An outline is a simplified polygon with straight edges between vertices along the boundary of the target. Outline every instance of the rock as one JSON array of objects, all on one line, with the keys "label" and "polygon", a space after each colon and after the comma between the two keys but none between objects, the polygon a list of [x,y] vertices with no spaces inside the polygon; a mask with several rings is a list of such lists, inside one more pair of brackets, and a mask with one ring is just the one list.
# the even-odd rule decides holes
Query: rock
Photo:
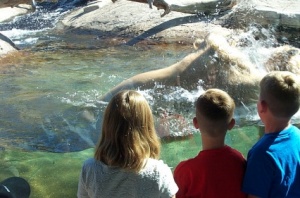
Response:
[{"label": "rock", "polygon": [[19,5],[22,4],[32,5],[33,1],[34,0],[1,0],[0,3],[0,8],[10,7],[14,7]]},{"label": "rock", "polygon": [[[129,0],[132,1],[144,3],[148,3],[151,9],[153,4],[155,6],[159,9],[164,9],[164,13],[161,15],[162,17],[168,14],[172,11],[194,14],[204,13],[209,14],[214,14],[219,13],[232,8],[236,3],[236,0],[155,0],[153,3],[153,0]],[[118,0],[113,0],[114,3]]]},{"label": "rock", "polygon": [[300,0],[291,0],[287,1],[283,0],[239,0],[241,1],[237,4],[229,15],[225,17],[227,21],[230,17],[232,21],[231,25],[238,27],[247,26],[250,24],[257,23],[261,25],[272,25],[276,27],[295,28],[300,30]]},{"label": "rock", "polygon": [[202,20],[200,16],[176,12],[172,12],[164,17],[159,16],[162,13],[154,9],[149,9],[148,5],[130,1],[120,0],[113,4],[110,0],[103,0],[92,4],[94,6],[98,5],[99,9],[91,9],[91,12],[85,12],[86,8],[81,8],[74,11],[64,17],[61,21],[60,27],[68,34],[70,32],[77,34],[93,34],[105,38],[115,38],[119,37],[125,39],[129,45],[133,45],[141,41],[146,40],[151,42],[164,43],[193,43],[195,39],[203,37],[211,28],[222,29],[219,25],[208,23],[207,19]]},{"label": "rock", "polygon": [[20,15],[24,15],[29,13],[33,11],[33,7],[31,5],[25,4],[21,4],[15,7],[10,7],[0,8],[0,23],[3,22],[10,21],[15,17]]},{"label": "rock", "polygon": [[0,57],[1,57],[11,52],[17,51],[18,49],[12,41],[8,38],[2,34],[0,32]]},{"label": "rock", "polygon": [[[147,4],[137,3],[144,0],[135,0],[139,2],[119,0],[114,3],[109,0],[103,0],[94,2],[92,9],[89,5],[85,8],[81,8],[74,11],[67,15],[62,19],[60,28],[70,32],[84,34],[93,34],[108,38],[117,37],[127,38],[127,44],[132,45],[144,40],[149,40],[160,43],[193,43],[195,39],[201,38],[213,29],[232,28],[245,28],[254,23],[265,25],[271,25],[289,28],[300,28],[300,18],[299,0],[286,1],[278,0],[249,0],[251,1],[241,0],[237,1],[237,5],[233,6],[231,10],[223,13],[214,13],[211,15],[201,15],[182,13],[185,12],[205,12],[205,10],[201,10],[199,4],[195,3],[198,7],[198,11],[192,6],[181,5],[173,6],[181,0],[173,0],[172,6],[182,12],[172,11],[164,17],[160,17],[161,12],[154,9],[150,9]],[[209,11],[212,11],[212,7],[201,6]]]}]

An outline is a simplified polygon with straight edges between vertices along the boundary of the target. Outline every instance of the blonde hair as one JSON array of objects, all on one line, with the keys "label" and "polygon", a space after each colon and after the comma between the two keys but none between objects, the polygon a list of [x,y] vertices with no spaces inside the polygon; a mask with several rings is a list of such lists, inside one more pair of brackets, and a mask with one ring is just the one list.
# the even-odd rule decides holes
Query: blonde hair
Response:
[{"label": "blonde hair", "polygon": [[300,82],[295,74],[288,71],[273,71],[268,74],[261,80],[260,85],[260,100],[265,100],[267,103],[269,108],[273,115],[278,117],[289,118],[293,116],[299,109],[300,103]]},{"label": "blonde hair", "polygon": [[202,115],[207,123],[208,122],[210,123],[205,126],[209,126],[208,132],[209,130],[211,134],[211,136],[216,136],[221,134],[212,134],[214,133],[211,131],[217,131],[217,133],[219,133],[219,131],[227,131],[225,130],[211,130],[213,129],[211,128],[215,129],[219,127],[223,127],[229,124],[233,117],[235,106],[234,100],[230,97],[228,93],[219,89],[208,89],[208,90],[203,93],[203,94],[199,96],[195,104],[196,108],[196,115],[198,122],[204,121],[200,119],[200,115]]},{"label": "blonde hair", "polygon": [[158,159],[160,152],[160,142],[155,130],[152,112],[148,103],[144,97],[138,92],[131,90],[126,90],[118,93],[111,99],[105,111],[102,128],[102,133],[95,151],[94,158],[110,166],[114,166],[137,172],[142,169],[145,159],[150,158]]}]

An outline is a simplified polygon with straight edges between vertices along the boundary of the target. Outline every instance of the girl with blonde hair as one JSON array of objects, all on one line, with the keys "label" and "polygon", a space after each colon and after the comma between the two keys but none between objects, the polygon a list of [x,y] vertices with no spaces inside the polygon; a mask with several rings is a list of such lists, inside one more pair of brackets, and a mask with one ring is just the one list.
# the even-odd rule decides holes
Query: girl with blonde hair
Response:
[{"label": "girl with blonde hair", "polygon": [[144,97],[136,91],[130,90],[125,90],[116,94],[109,103],[105,111],[104,116],[101,136],[95,150],[94,158],[91,158],[85,161],[80,175],[77,195],[79,198],[114,197],[130,198],[147,197],[167,197],[165,198],[175,197],[178,187],[174,181],[171,169],[162,161],[158,160],[160,153],[160,142],[155,130],[152,112],[148,103]]}]

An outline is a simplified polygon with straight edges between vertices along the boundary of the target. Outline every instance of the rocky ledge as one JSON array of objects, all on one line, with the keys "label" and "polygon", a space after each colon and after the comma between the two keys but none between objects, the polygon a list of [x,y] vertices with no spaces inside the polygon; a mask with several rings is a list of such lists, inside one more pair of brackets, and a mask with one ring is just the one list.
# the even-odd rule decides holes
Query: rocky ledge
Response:
[{"label": "rocky ledge", "polygon": [[[70,13],[61,20],[61,26],[66,32],[94,34],[104,37],[124,37],[129,39],[127,44],[134,44],[142,40],[147,39],[156,42],[194,42],[196,38],[202,37],[213,30],[220,31],[224,28],[245,28],[252,24],[258,24],[264,26],[273,26],[279,28],[283,28],[300,29],[300,0],[291,1],[275,0],[247,0],[239,1],[229,10],[221,12],[216,9],[212,10],[208,10],[210,14],[206,15],[201,12],[196,12],[190,7],[190,13],[185,13],[171,10],[171,12],[163,17],[161,17],[163,11],[154,8],[150,10],[148,5],[136,2],[124,0],[119,0],[114,3],[110,0],[101,0],[90,3],[91,4]],[[202,6],[211,1],[203,0]]]}]

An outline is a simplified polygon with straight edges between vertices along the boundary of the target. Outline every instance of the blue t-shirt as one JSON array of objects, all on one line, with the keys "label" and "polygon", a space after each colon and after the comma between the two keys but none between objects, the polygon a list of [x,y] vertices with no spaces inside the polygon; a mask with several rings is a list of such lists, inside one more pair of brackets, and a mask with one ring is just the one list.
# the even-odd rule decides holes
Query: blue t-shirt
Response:
[{"label": "blue t-shirt", "polygon": [[251,194],[263,198],[300,198],[300,130],[291,124],[288,128],[278,133],[265,134],[250,150],[247,157],[247,166],[242,189],[245,193]]}]

